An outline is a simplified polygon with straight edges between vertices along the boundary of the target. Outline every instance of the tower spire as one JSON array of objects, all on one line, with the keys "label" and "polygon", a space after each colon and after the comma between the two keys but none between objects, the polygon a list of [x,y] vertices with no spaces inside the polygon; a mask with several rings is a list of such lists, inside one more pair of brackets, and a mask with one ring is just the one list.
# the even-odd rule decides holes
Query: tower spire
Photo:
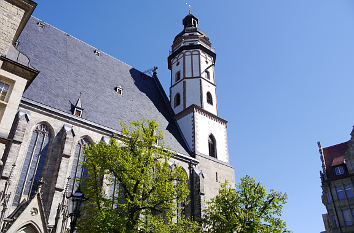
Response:
[{"label": "tower spire", "polygon": [[185,3],[188,7],[188,11],[190,15],[191,13],[191,6],[188,2],[188,0],[186,0],[186,3]]}]

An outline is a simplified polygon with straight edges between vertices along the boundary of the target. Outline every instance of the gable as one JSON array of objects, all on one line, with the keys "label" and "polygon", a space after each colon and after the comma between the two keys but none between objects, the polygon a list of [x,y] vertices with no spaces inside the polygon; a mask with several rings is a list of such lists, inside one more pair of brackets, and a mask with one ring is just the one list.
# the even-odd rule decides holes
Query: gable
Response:
[{"label": "gable", "polygon": [[[10,215],[18,215],[6,233],[47,233],[47,226],[42,204],[41,199],[38,193],[33,199],[29,201],[21,204],[23,205],[27,205],[22,212],[18,213],[14,213]],[[20,207],[14,211],[20,210]]]}]

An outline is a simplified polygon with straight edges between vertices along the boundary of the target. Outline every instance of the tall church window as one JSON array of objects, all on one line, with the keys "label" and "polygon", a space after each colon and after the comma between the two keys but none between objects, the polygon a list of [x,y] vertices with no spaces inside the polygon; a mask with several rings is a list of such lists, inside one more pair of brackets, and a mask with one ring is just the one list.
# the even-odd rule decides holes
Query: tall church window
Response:
[{"label": "tall church window", "polygon": [[178,92],[175,96],[174,101],[174,107],[176,107],[180,105],[181,101],[180,95]]},{"label": "tall church window", "polygon": [[176,71],[175,78],[175,82],[179,81],[180,79],[180,71],[178,71],[177,73]]},{"label": "tall church window", "polygon": [[88,172],[86,167],[83,165],[84,161],[84,149],[85,147],[90,145],[91,143],[86,138],[82,138],[78,143],[76,146],[75,154],[73,160],[72,167],[70,175],[71,179],[70,182],[69,193],[75,193],[80,183],[80,179],[86,177]]},{"label": "tall church window", "polygon": [[206,94],[207,99],[207,103],[210,103],[208,104],[213,105],[213,100],[212,96],[210,92],[207,92],[207,96]]},{"label": "tall church window", "polygon": [[[182,201],[177,198],[176,197],[177,213],[177,219],[182,219],[185,214],[185,209],[186,207]],[[187,178],[188,179],[188,176],[187,173],[184,168],[182,168],[183,172]],[[177,181],[176,185],[178,185],[180,181]],[[187,183],[188,181],[187,179]]]},{"label": "tall church window", "polygon": [[38,188],[38,183],[42,177],[42,173],[47,155],[50,139],[51,135],[47,126],[43,124],[36,127],[32,135],[27,152],[21,172],[20,176],[16,190],[13,204],[14,206],[18,205],[22,197],[32,197],[36,192]]},{"label": "tall church window", "polygon": [[216,142],[215,137],[211,134],[208,139],[209,157],[210,156],[215,158],[217,157],[216,148]]},{"label": "tall church window", "polygon": [[110,178],[110,184],[108,190],[109,191],[108,194],[112,202],[111,207],[113,209],[117,208],[117,204],[123,204],[125,199],[125,196],[123,187],[117,178],[113,175]]}]

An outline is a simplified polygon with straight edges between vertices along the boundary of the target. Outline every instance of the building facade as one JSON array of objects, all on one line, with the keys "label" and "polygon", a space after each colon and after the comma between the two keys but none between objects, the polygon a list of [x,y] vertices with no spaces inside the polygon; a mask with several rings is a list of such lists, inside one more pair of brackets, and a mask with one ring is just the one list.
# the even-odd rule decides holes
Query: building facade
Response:
[{"label": "building facade", "polygon": [[185,212],[196,220],[200,220],[205,203],[217,193],[220,183],[226,180],[234,184],[234,171],[229,162],[227,135],[227,121],[218,116],[214,67],[216,56],[208,36],[198,28],[198,19],[190,13],[183,20],[183,30],[174,39],[171,53],[168,58],[168,67],[171,71],[170,99],[166,95],[155,72],[149,76],[54,27],[32,16],[36,3],[30,0],[0,0],[0,153],[1,157],[0,166],[0,226],[1,232],[65,232],[70,226],[67,210],[70,201],[66,197],[68,193],[74,193],[78,187],[73,178],[83,172],[79,162],[83,160],[83,148],[93,142],[108,141],[113,134],[120,135],[120,121],[141,120],[145,118],[157,120],[165,137],[164,143],[176,153],[171,162],[180,164],[188,174],[190,193],[190,202]]},{"label": "building facade", "polygon": [[351,138],[349,141],[328,147],[323,148],[320,142],[318,143],[321,161],[322,161],[321,181],[322,187],[322,201],[326,208],[327,213],[322,215],[325,227],[327,233],[331,233],[354,232],[354,152],[354,130],[351,133]]}]

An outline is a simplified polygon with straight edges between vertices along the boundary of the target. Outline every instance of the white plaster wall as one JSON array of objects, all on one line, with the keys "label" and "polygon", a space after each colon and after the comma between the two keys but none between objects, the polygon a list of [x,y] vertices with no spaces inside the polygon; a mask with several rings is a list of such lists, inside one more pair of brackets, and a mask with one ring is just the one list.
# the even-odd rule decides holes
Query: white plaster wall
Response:
[{"label": "white plaster wall", "polygon": [[209,155],[208,142],[208,138],[210,134],[213,134],[216,140],[217,152],[217,159],[227,163],[229,163],[228,147],[227,142],[227,130],[226,126],[204,115],[199,113],[194,113],[196,114],[195,118],[196,144],[196,151],[200,153],[205,155]]},{"label": "white plaster wall", "polygon": [[[183,81],[178,82],[176,85],[171,88],[171,101],[170,99],[171,106],[174,111],[175,115],[183,110]],[[174,99],[177,93],[179,93],[181,98],[179,99],[181,100],[180,105],[175,108],[174,105]]]},{"label": "white plaster wall", "polygon": [[[175,84],[175,76],[178,71],[180,72],[180,80],[184,79],[183,78],[183,52],[176,57],[177,58],[172,59],[172,81],[171,86]],[[179,65],[176,64],[179,62]]]},{"label": "white plaster wall", "polygon": [[186,82],[186,107],[190,106],[190,105],[194,104],[198,106],[201,106],[200,93],[200,79],[187,79]]},{"label": "white plaster wall", "polygon": [[[217,105],[216,90],[215,86],[203,79],[202,81],[203,99],[203,109],[215,115],[217,115]],[[211,96],[212,94],[213,101],[213,105],[209,104],[207,101],[207,92],[210,92]]]},{"label": "white plaster wall", "polygon": [[180,128],[182,133],[186,140],[189,147],[190,148],[193,150],[194,146],[194,141],[193,136],[194,138],[193,121],[193,114],[191,111],[191,113],[178,120],[177,122]]},{"label": "white plaster wall", "polygon": [[192,57],[191,52],[185,52],[185,65],[184,63],[185,67],[185,77],[192,77]]},{"label": "white plaster wall", "polygon": [[199,77],[200,75],[200,56],[198,51],[194,52],[193,53],[193,77]]},{"label": "white plaster wall", "polygon": [[[207,54],[202,51],[200,51],[201,53],[200,63],[201,65],[201,76],[206,79],[206,74],[205,69],[210,66],[210,65],[214,63],[213,58]],[[215,83],[214,70],[214,66],[208,68],[208,70],[210,74],[210,82]]]}]

